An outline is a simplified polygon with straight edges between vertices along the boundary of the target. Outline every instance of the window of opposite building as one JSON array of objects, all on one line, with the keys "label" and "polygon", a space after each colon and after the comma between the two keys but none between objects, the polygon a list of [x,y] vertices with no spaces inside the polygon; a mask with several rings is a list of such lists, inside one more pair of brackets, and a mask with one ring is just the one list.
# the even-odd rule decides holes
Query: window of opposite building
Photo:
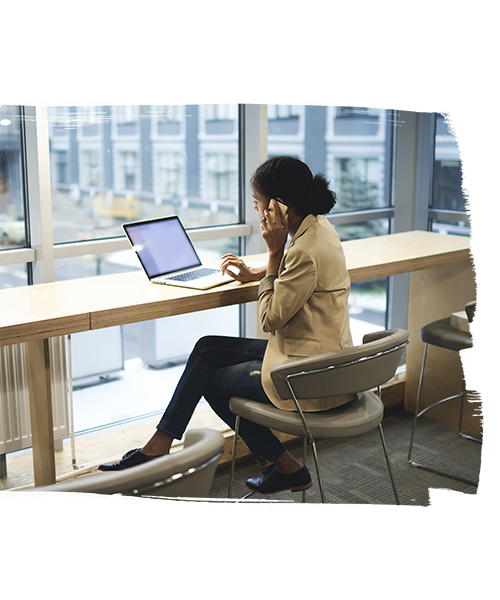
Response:
[{"label": "window of opposite building", "polygon": [[122,236],[121,224],[128,220],[145,219],[170,214],[179,214],[186,228],[239,223],[238,166],[239,162],[238,105],[155,106],[49,107],[49,126],[54,243]]},{"label": "window of opposite building", "polygon": [[[26,246],[25,207],[23,149],[21,131],[20,106],[0,105],[0,250],[7,250]],[[0,265],[0,288],[7,288],[26,284],[26,266],[22,265]]]},{"label": "window of opposite building", "polygon": [[[337,204],[328,216],[342,241],[391,233],[391,219],[394,213],[391,206],[392,128],[392,111],[363,107],[340,107],[272,105],[268,111],[268,150],[269,156],[290,154],[306,162],[314,173],[323,173],[330,182],[330,186],[337,196]],[[351,327],[355,343],[360,343],[363,335],[367,332],[384,328],[387,323],[387,301],[388,279],[353,284],[350,299]]]},{"label": "window of opposite building", "polygon": [[433,186],[430,213],[432,231],[462,235],[487,236],[487,232],[481,223],[494,197],[500,195],[500,94],[441,94],[441,101],[436,107],[436,122],[434,156]]}]

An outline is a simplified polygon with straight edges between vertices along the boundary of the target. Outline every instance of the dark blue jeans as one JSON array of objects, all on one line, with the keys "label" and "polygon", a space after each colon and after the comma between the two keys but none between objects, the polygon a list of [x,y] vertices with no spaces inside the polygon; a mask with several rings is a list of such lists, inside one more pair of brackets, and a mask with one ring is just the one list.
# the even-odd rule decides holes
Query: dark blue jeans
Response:
[{"label": "dark blue jeans", "polygon": [[[159,431],[175,439],[181,438],[189,422],[200,399],[203,395],[216,414],[230,427],[234,430],[236,416],[229,410],[229,399],[233,396],[239,396],[260,402],[271,404],[261,384],[262,362],[267,343],[265,340],[217,336],[208,336],[202,338],[196,343],[170,402],[157,427]],[[273,462],[287,450],[277,437],[267,428],[241,418],[239,433],[250,450],[261,464],[265,464],[266,460]]]}]

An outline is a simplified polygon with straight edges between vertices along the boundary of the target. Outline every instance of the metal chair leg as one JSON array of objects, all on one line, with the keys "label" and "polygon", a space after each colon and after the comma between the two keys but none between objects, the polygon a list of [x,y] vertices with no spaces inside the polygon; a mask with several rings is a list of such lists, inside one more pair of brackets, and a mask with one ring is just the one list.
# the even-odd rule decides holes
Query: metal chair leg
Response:
[{"label": "metal chair leg", "polygon": [[417,422],[417,418],[433,407],[456,398],[461,397],[460,413],[459,420],[459,435],[466,438],[481,442],[481,440],[468,435],[461,432],[462,419],[465,396],[465,379],[462,385],[462,393],[446,398],[435,403],[420,411],[420,402],[422,389],[423,379],[429,344],[426,343],[423,358],[416,403],[408,455],[408,462],[410,466],[415,467],[471,485],[477,486],[478,482],[473,481],[469,479],[458,476],[431,466],[416,462],[411,459],[412,450]]},{"label": "metal chair leg", "polygon": [[425,345],[423,358],[418,390],[415,408],[415,412],[414,416],[412,429],[409,450],[408,457],[408,461],[411,465],[411,457],[412,449],[416,427],[419,410],[423,379],[428,350],[428,344],[426,343]]},{"label": "metal chair leg", "polygon": [[396,486],[391,467],[390,463],[387,449],[383,432],[382,424],[380,423],[378,427],[381,440],[385,456],[387,466],[391,482],[396,503],[396,505],[400,505],[399,498]]},{"label": "metal chair leg", "polygon": [[254,492],[250,492],[235,502],[231,503],[231,494],[233,490],[234,471],[234,467],[236,462],[236,452],[238,445],[238,436],[240,428],[240,415],[236,415],[236,419],[234,431],[233,454],[231,461],[231,472],[229,476],[229,489],[227,495],[227,507],[232,508],[247,498],[256,493]]},{"label": "metal chair leg", "polygon": [[230,475],[228,494],[228,498],[232,498],[232,487],[234,476],[235,464],[237,448],[237,444],[239,431],[240,420],[240,416],[236,414],[233,448]]},{"label": "metal chair leg", "polygon": [[322,479],[320,474],[318,457],[317,453],[316,446],[314,439],[309,440],[311,443],[316,470],[322,503],[325,503],[325,498],[323,484]]},{"label": "metal chair leg", "polygon": [[[303,463],[304,467],[306,465],[307,453],[307,437],[304,437],[303,442]],[[306,503],[306,490],[302,490],[302,503]]]},{"label": "metal chair leg", "polygon": [[459,435],[462,435],[462,425],[463,413],[465,397],[465,380],[464,378],[462,385],[462,390],[460,402],[460,409],[459,418],[458,431]]}]

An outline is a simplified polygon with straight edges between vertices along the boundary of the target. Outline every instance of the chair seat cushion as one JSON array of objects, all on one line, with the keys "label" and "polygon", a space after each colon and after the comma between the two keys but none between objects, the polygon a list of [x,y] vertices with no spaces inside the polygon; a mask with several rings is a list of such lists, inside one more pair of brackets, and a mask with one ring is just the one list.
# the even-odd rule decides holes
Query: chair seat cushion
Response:
[{"label": "chair seat cushion", "polygon": [[451,316],[446,318],[433,322],[423,327],[420,332],[421,340],[426,343],[448,349],[458,351],[472,347],[472,337],[470,333],[461,330],[450,326],[451,320]]},{"label": "chair seat cushion", "polygon": [[[380,399],[375,393],[369,391],[362,394],[361,398],[353,400],[339,407],[327,411],[306,413],[305,417],[314,439],[339,438],[348,438],[364,434],[376,428],[383,419],[383,405]],[[230,402],[230,408],[233,413],[254,422],[272,429],[293,435],[304,437],[305,433],[301,418],[298,412],[283,411],[270,404],[264,404],[239,397],[231,397]]]}]

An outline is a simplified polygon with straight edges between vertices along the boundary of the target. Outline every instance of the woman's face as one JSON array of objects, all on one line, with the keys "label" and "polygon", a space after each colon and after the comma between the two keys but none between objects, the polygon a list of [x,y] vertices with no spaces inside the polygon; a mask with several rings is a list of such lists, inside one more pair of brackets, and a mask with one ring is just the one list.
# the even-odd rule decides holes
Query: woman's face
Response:
[{"label": "woman's face", "polygon": [[254,209],[258,211],[261,219],[264,215],[264,210],[268,208],[270,200],[261,195],[255,188],[251,188],[253,189],[254,204]]}]

